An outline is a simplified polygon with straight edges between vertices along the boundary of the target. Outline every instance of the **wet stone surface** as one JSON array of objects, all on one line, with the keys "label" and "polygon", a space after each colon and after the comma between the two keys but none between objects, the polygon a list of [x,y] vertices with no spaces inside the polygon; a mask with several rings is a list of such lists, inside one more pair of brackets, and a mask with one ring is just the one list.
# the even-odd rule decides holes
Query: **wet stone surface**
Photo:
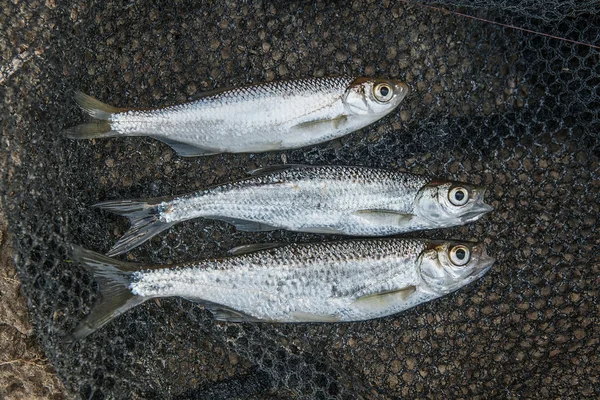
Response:
[{"label": "wet stone surface", "polygon": [[[36,332],[48,358],[73,396],[85,398],[290,398],[382,398],[597,397],[600,393],[598,292],[600,271],[599,244],[600,144],[599,52],[593,49],[499,27],[402,2],[224,2],[211,5],[169,0],[150,7],[146,2],[13,2],[0,11],[2,154],[9,166],[3,170],[2,193],[18,271]],[[91,276],[65,259],[70,242],[105,253],[128,226],[126,220],[88,207],[98,201],[179,194],[246,176],[246,170],[282,162],[373,166],[423,173],[488,185],[487,199],[497,209],[478,223],[464,227],[405,235],[484,241],[497,261],[493,269],[481,280],[453,294],[391,317],[359,323],[316,325],[231,324],[214,321],[208,312],[181,298],[147,302],[73,346],[61,341],[97,300],[97,288]],[[189,159],[178,158],[165,144],[146,138],[70,141],[60,131],[86,120],[71,97],[79,89],[115,106],[157,106],[181,102],[204,90],[276,79],[340,74],[392,77],[405,80],[413,90],[398,110],[369,128],[316,147],[278,153],[226,155]],[[233,246],[261,242],[304,242],[324,240],[325,236],[284,232],[242,234],[223,222],[196,220],[182,223],[122,257],[143,262],[170,262],[222,255]],[[593,2],[578,3],[577,12],[568,13],[575,2],[534,2],[520,11],[503,2],[475,2],[469,13],[573,39],[599,43],[600,21]],[[530,5],[564,12],[535,12]]]}]

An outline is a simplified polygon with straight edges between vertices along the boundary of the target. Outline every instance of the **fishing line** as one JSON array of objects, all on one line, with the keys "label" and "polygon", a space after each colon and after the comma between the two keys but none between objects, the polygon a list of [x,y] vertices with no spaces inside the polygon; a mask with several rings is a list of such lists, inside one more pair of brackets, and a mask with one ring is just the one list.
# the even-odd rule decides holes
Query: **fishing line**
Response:
[{"label": "fishing line", "polygon": [[409,0],[400,0],[403,2],[409,4],[413,4],[438,11],[444,12],[463,17],[479,21],[484,22],[503,27],[517,30],[542,36],[562,41],[568,42],[579,45],[587,46],[595,49],[600,50],[600,46],[553,35],[531,30],[508,24],[501,23],[483,18],[474,16],[443,8],[424,4],[422,3],[416,3]]}]

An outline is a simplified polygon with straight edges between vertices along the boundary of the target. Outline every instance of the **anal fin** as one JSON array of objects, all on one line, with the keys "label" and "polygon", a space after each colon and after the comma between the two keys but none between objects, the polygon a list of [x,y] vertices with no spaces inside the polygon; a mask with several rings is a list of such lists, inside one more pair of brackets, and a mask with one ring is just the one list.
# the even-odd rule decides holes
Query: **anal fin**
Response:
[{"label": "anal fin", "polygon": [[215,319],[219,321],[234,322],[265,322],[258,318],[253,317],[241,312],[235,310],[222,307],[216,308],[212,308],[206,307],[213,315]]},{"label": "anal fin", "polygon": [[174,150],[176,151],[179,156],[186,157],[205,156],[217,154],[222,153],[222,151],[215,149],[209,149],[197,147],[189,144],[180,142],[162,137],[156,136],[151,136],[154,138],[170,146]]},{"label": "anal fin", "polygon": [[295,311],[290,314],[299,322],[328,322],[330,323],[335,322],[339,322],[339,318],[335,316],[331,315],[316,314],[308,312],[299,311]]},{"label": "anal fin", "polygon": [[207,301],[201,298],[187,297],[183,297],[187,300],[192,302],[197,303],[203,308],[211,312],[216,320],[222,321],[233,322],[265,322],[265,321],[255,317],[251,316],[240,311],[235,310],[228,307],[220,304]]},{"label": "anal fin", "polygon": [[207,216],[204,218],[220,220],[231,224],[235,226],[237,230],[247,232],[271,231],[273,230],[282,229],[280,228],[258,222],[240,219],[218,216]]}]

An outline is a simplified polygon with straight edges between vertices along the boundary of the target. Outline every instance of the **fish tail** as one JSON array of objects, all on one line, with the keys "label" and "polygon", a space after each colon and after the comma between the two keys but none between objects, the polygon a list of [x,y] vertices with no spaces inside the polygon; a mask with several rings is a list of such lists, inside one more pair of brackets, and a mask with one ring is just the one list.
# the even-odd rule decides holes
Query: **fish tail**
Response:
[{"label": "fish tail", "polygon": [[99,286],[101,298],[99,302],[93,306],[89,315],[79,323],[73,332],[65,338],[65,342],[72,342],[84,338],[126,311],[144,302],[147,298],[134,295],[129,288],[133,272],[141,269],[138,264],[119,261],[83,248],[79,246],[72,246],[72,260],[81,264],[84,268],[92,273]]},{"label": "fish tail", "polygon": [[65,130],[67,137],[74,139],[82,139],[101,138],[118,136],[119,132],[112,129],[110,121],[113,115],[122,112],[127,111],[127,109],[114,107],[104,103],[77,90],[74,97],[79,106],[95,120],[91,122],[79,125]]},{"label": "fish tail", "polygon": [[107,121],[95,121],[88,123],[82,124],[65,130],[66,136],[71,139],[87,139],[100,138],[113,137],[118,135],[118,132],[111,129],[110,123]]},{"label": "fish tail", "polygon": [[107,255],[112,257],[128,251],[140,245],[161,232],[171,227],[176,222],[161,222],[158,207],[163,198],[144,201],[146,200],[123,200],[109,201],[96,204],[94,206],[128,218],[131,224],[129,229],[115,244],[109,251]]}]

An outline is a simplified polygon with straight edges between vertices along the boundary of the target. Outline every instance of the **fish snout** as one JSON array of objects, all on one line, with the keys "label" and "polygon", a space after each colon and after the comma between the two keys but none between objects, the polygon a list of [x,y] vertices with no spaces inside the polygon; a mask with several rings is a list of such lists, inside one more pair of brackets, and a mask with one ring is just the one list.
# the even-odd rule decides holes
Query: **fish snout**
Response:
[{"label": "fish snout", "polygon": [[395,81],[395,93],[396,91],[398,97],[398,101],[402,101],[404,98],[410,94],[410,88],[406,83],[399,81]]},{"label": "fish snout", "polygon": [[472,222],[476,221],[486,214],[494,210],[494,207],[486,203],[484,199],[487,189],[479,186],[472,189],[473,200],[472,205],[468,210],[468,212],[464,213],[460,218],[465,222]]},{"label": "fish snout", "polygon": [[484,275],[491,269],[496,260],[495,258],[488,255],[485,245],[481,244],[480,254],[477,261],[477,266],[474,270],[471,276],[477,279]]}]

